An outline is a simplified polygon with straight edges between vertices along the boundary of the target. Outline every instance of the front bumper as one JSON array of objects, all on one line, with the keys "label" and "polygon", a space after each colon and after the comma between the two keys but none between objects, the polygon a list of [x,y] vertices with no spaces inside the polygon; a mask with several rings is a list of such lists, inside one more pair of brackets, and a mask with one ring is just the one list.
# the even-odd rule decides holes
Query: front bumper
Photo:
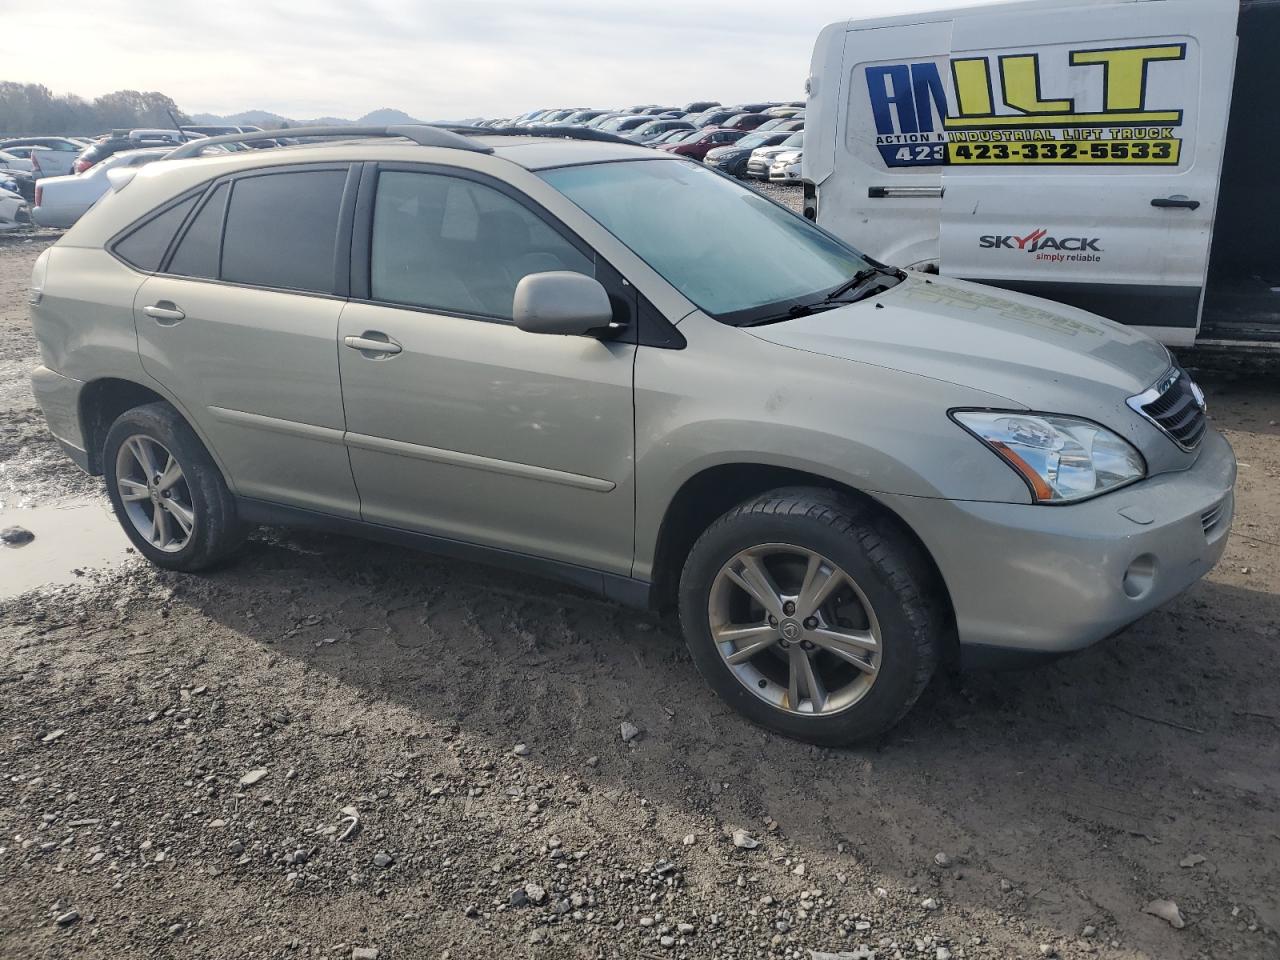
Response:
[{"label": "front bumper", "polygon": [[775,182],[783,181],[788,182],[799,181],[801,178],[801,166],[798,162],[794,164],[782,165],[775,164],[770,167],[769,176],[769,180]]},{"label": "front bumper", "polygon": [[1228,442],[1210,428],[1194,465],[1183,472],[1164,474],[1079,504],[1055,506],[956,501],[885,494],[875,496],[913,529],[934,558],[950,593],[964,662],[989,658],[993,648],[1009,654],[1058,654],[1080,649],[1107,637],[1186,590],[1215,565],[1225,549],[1234,509],[1235,458]]},{"label": "front bumper", "polygon": [[79,398],[83,382],[62,375],[42,365],[33,370],[31,376],[33,392],[53,436],[80,468],[89,471],[90,464],[82,434],[79,415]]}]

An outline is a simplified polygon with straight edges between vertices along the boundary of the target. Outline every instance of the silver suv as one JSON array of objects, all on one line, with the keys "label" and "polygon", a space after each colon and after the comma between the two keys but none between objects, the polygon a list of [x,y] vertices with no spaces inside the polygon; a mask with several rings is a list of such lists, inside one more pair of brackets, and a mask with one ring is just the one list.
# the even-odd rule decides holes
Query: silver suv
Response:
[{"label": "silver suv", "polygon": [[1060,654],[1106,637],[1193,584],[1223,553],[1232,516],[1235,462],[1228,444],[1206,421],[1202,394],[1160,345],[1140,333],[1069,307],[877,264],[799,216],[701,165],[589,131],[455,131],[423,126],[348,131],[345,141],[193,159],[172,158],[137,170],[36,262],[32,313],[44,360],[32,380],[52,432],[82,468],[103,476],[119,520],[141,554],[162,567],[195,572],[227,559],[252,523],[309,524],[535,570],[638,607],[677,608],[694,662],[718,693],[751,719],[794,737],[831,745],[880,733],[905,714],[941,662],[986,663]]}]

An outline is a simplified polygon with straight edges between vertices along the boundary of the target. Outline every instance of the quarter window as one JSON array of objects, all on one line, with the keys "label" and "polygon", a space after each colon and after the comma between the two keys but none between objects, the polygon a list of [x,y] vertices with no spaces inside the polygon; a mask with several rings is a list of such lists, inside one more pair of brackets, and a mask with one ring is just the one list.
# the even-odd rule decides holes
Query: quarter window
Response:
[{"label": "quarter window", "polygon": [[148,220],[139,226],[117,243],[114,249],[116,254],[131,265],[142,271],[153,272],[157,270],[175,233],[199,197],[192,196]]},{"label": "quarter window", "polygon": [[182,237],[167,269],[168,273],[187,277],[213,279],[218,278],[223,215],[226,203],[228,184],[222,183],[214,190]]},{"label": "quarter window", "polygon": [[550,271],[570,271],[593,275],[593,261],[530,210],[496,189],[468,180],[443,175],[405,172],[384,172],[379,175],[374,210],[370,271],[371,296],[378,300],[457,313],[511,319],[514,294],[518,281],[528,274]]},{"label": "quarter window", "polygon": [[235,181],[227,214],[222,253],[221,279],[228,282],[332,294],[334,287],[337,232],[342,197],[347,175],[345,170],[310,170],[253,176]]}]

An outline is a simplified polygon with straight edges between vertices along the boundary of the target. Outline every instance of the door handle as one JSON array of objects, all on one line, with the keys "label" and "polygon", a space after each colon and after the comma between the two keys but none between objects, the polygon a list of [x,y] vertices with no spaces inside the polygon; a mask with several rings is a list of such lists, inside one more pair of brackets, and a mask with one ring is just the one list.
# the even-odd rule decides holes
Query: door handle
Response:
[{"label": "door handle", "polygon": [[362,336],[347,336],[343,339],[346,347],[360,351],[367,358],[374,359],[385,359],[400,353],[402,349],[401,345],[391,340],[386,335],[376,331],[366,331]]},{"label": "door handle", "polygon": [[162,325],[173,325],[185,319],[185,313],[170,301],[162,300],[155,304],[144,307],[143,312]]},{"label": "door handle", "polygon": [[922,199],[941,198],[944,194],[944,188],[940,186],[869,186],[867,192],[868,198],[878,199],[891,198],[914,199]]},{"label": "door handle", "polygon": [[1200,202],[1180,195],[1176,195],[1168,198],[1153,198],[1150,202],[1153,207],[1164,208],[1181,208],[1193,210],[1198,209]]}]

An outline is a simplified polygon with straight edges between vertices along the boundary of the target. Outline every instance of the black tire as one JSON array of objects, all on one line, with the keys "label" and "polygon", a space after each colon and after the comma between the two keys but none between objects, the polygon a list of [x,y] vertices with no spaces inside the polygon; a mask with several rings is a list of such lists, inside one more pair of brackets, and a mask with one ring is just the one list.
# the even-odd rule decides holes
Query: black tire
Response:
[{"label": "black tire", "polygon": [[[155,565],[171,570],[193,572],[209,569],[223,561],[240,546],[244,539],[244,529],[238,517],[235,501],[228,489],[220,470],[193,430],[169,403],[157,402],[130,409],[115,420],[107,434],[103,455],[104,476],[113,509],[120,524],[138,551]],[[137,528],[124,507],[117,475],[117,463],[121,446],[130,438],[139,435],[152,439],[168,450],[181,467],[196,520],[184,545],[173,553],[156,548]]]},{"label": "black tire", "polygon": [[[720,697],[754,722],[795,739],[826,746],[837,746],[878,736],[901,720],[922,693],[938,665],[947,618],[945,604],[931,563],[896,519],[873,507],[819,488],[790,488],[771,491],[733,508],[709,527],[698,539],[685,562],[680,583],[679,610],[686,643],[700,672]],[[788,543],[823,555],[851,576],[873,606],[881,634],[880,666],[873,682],[857,702],[830,714],[802,714],[776,707],[747,688],[722,657],[712,636],[709,606],[713,584],[722,567],[740,552],[761,544]]]}]

